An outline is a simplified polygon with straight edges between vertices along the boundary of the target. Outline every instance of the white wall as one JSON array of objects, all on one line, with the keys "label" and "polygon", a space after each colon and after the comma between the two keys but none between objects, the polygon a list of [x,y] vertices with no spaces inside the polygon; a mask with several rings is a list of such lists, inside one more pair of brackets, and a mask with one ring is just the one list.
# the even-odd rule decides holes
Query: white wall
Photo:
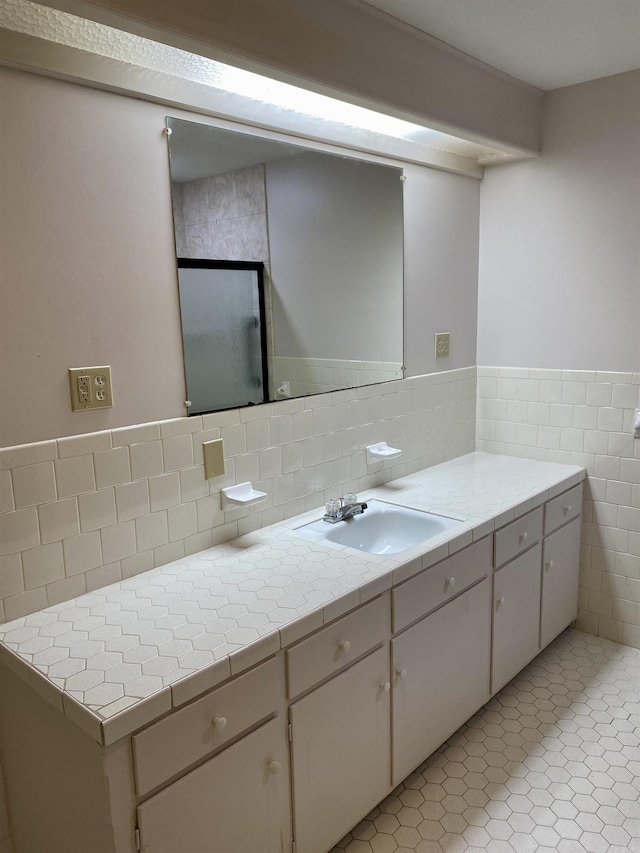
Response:
[{"label": "white wall", "polygon": [[578,628],[640,648],[640,442],[632,436],[633,411],[640,403],[640,70],[562,89],[545,95],[542,159],[488,170],[482,187],[479,285],[477,449],[583,465],[589,474],[585,489]]},{"label": "white wall", "polygon": [[[0,336],[0,446],[7,446],[182,416],[185,398],[167,148],[163,130],[166,113],[193,119],[190,113],[17,71],[0,69],[1,112],[0,141],[5,166],[0,176],[0,252],[2,256]],[[407,313],[411,320],[407,341],[411,375],[472,365],[475,348],[475,311],[451,316],[453,339],[474,340],[467,357],[453,356],[435,363],[421,341],[443,309],[438,300],[428,305],[423,290],[430,264],[443,275],[432,281],[448,286],[446,301],[467,306],[469,292],[475,288],[477,259],[472,245],[468,250],[464,281],[459,275],[460,247],[454,235],[477,223],[478,181],[410,166],[416,180],[405,185],[407,197],[405,242]],[[70,409],[67,371],[69,366],[112,365],[114,408],[73,414]],[[445,222],[450,229],[448,239],[439,230]]]},{"label": "white wall", "polygon": [[640,366],[640,70],[549,92],[544,97],[543,152],[540,159],[487,169],[482,187],[479,288],[478,363],[483,365],[623,371],[637,371]]}]

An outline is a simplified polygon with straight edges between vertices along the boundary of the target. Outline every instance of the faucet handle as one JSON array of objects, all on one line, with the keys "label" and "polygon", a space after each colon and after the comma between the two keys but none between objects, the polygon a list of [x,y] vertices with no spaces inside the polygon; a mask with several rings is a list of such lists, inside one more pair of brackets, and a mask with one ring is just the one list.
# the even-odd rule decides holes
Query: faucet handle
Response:
[{"label": "faucet handle", "polygon": [[336,518],[342,505],[342,499],[331,499],[326,502],[326,515],[332,518]]},{"label": "faucet handle", "polygon": [[356,493],[346,493],[342,499],[343,505],[353,505],[357,503],[358,497]]}]

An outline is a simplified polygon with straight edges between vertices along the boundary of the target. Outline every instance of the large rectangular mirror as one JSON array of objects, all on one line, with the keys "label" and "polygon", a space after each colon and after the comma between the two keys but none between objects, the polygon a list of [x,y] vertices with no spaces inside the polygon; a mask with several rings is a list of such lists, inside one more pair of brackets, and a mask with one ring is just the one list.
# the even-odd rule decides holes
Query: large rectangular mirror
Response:
[{"label": "large rectangular mirror", "polygon": [[[168,117],[171,174],[176,245],[182,302],[186,288],[198,293],[199,308],[181,306],[187,391],[198,386],[198,403],[189,410],[195,413],[312,394],[402,378],[403,344],[403,256],[402,169],[322,152],[283,142]],[[263,334],[252,335],[252,352],[243,357],[238,350],[250,336],[237,331],[232,344],[221,340],[220,327],[232,328],[222,296],[220,270],[237,264],[262,265],[264,276]],[[214,388],[236,387],[231,375],[241,360],[264,365],[260,390],[244,396],[219,394]],[[227,300],[235,278],[226,276]],[[255,341],[259,340],[263,351],[255,352]],[[207,381],[207,374],[216,374],[215,381]],[[203,331],[212,339],[202,341]]]}]

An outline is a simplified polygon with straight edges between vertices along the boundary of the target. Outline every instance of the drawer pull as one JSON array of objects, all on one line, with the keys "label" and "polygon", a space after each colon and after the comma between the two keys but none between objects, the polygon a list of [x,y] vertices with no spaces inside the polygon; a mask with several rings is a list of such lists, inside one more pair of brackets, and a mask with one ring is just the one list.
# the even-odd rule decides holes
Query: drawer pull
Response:
[{"label": "drawer pull", "polygon": [[387,682],[381,682],[379,686],[381,690],[385,693],[389,693],[391,686],[390,682],[386,681]]},{"label": "drawer pull", "polygon": [[572,511],[572,505],[569,504],[564,506],[564,513],[567,514]]},{"label": "drawer pull", "polygon": [[279,773],[282,769],[282,763],[276,760],[272,760],[268,765],[268,772],[271,774],[275,774]]},{"label": "drawer pull", "polygon": [[212,725],[216,731],[222,731],[226,727],[227,723],[227,718],[222,716],[215,716],[212,720]]},{"label": "drawer pull", "polygon": [[545,567],[547,571],[553,568],[554,562],[553,564],[553,560],[550,560],[545,563]]},{"label": "drawer pull", "polygon": [[504,605],[505,603],[505,598],[503,597],[499,597],[498,599],[497,597],[496,603],[497,607],[500,607]]},{"label": "drawer pull", "polygon": [[527,541],[528,537],[528,534],[525,530],[525,532],[519,534],[519,540],[521,544]]},{"label": "drawer pull", "polygon": [[349,640],[345,640],[339,643],[339,649],[342,654],[347,654],[351,648],[351,644]]},{"label": "drawer pull", "polygon": [[405,679],[407,674],[407,670],[403,668],[404,669],[400,669],[396,670],[396,673],[399,679]]},{"label": "drawer pull", "polygon": [[452,588],[454,588],[456,584],[456,580],[454,576],[452,576],[446,579],[446,581],[447,587]]}]

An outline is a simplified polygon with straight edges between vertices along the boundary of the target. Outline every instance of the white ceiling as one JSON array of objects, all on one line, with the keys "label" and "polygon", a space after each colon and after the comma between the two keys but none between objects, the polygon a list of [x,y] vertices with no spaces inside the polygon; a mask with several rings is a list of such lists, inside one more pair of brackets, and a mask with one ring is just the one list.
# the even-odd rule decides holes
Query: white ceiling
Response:
[{"label": "white ceiling", "polygon": [[361,0],[517,78],[544,90],[557,88],[640,68],[640,0]]}]

